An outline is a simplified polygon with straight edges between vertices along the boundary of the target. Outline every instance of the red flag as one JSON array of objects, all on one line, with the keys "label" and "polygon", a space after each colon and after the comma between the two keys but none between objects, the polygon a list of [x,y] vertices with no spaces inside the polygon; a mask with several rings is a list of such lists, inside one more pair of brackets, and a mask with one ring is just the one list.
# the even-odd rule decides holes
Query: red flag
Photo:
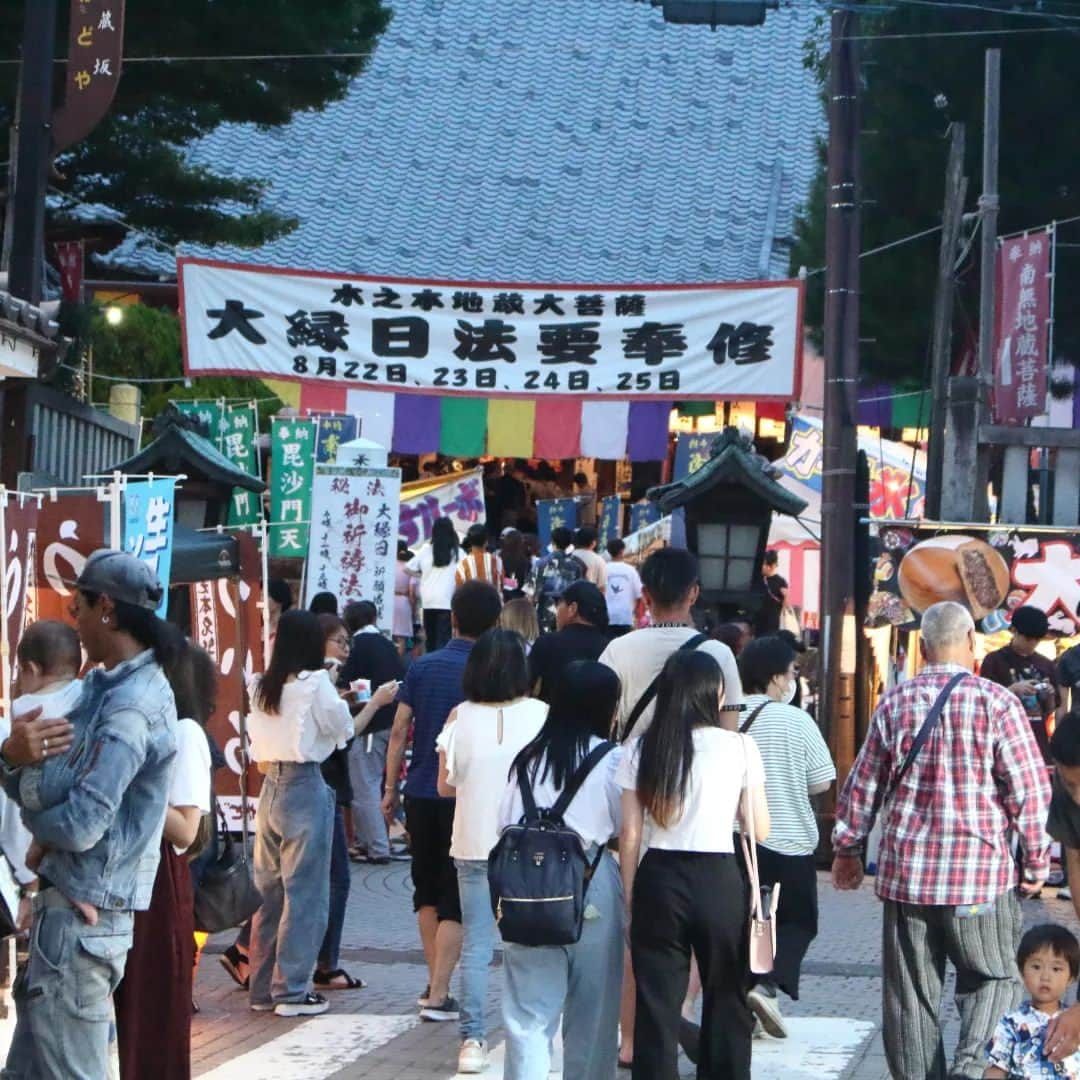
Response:
[{"label": "red flag", "polygon": [[35,555],[34,559],[35,615],[37,619],[57,619],[73,624],[68,612],[72,599],[72,591],[66,583],[75,580],[81,572],[87,558],[94,551],[104,546],[104,524],[105,504],[99,502],[95,493],[59,496],[54,502],[45,497],[39,512]]},{"label": "red flag", "polygon": [[82,241],[56,243],[56,258],[61,280],[62,296],[63,300],[78,304],[82,299],[84,272],[84,250]]},{"label": "red flag", "polygon": [[27,623],[29,585],[33,576],[33,564],[38,512],[37,499],[27,497],[24,502],[15,495],[11,495],[4,510],[4,535],[0,540],[5,545],[4,556],[5,575],[3,582],[4,616],[7,621],[7,636],[9,651],[9,674],[13,679],[16,666],[16,652],[23,628]]},{"label": "red flag", "polygon": [[998,292],[994,352],[994,416],[997,423],[1016,424],[1046,412],[1051,280],[1051,252],[1054,239],[1053,230],[1049,228],[1005,240],[998,246],[996,271]]}]

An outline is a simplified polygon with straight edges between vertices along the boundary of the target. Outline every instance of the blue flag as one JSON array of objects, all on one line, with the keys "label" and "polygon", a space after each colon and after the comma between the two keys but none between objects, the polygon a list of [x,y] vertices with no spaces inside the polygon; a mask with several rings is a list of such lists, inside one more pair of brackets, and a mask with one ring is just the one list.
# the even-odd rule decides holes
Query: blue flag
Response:
[{"label": "blue flag", "polygon": [[162,601],[157,611],[158,616],[164,618],[167,610],[173,543],[175,499],[175,482],[172,477],[147,481],[128,482],[123,493],[123,550],[148,564],[155,572],[164,590]]}]

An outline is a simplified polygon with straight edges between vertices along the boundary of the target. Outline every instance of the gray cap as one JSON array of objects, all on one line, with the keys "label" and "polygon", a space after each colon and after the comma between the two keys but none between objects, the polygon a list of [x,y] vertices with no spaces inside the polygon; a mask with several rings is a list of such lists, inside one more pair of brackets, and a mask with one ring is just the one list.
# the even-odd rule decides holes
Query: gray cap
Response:
[{"label": "gray cap", "polygon": [[164,591],[156,575],[148,564],[127,553],[112,549],[99,549],[89,557],[76,583],[78,589],[88,592],[107,595],[114,600],[154,611],[160,606]]}]

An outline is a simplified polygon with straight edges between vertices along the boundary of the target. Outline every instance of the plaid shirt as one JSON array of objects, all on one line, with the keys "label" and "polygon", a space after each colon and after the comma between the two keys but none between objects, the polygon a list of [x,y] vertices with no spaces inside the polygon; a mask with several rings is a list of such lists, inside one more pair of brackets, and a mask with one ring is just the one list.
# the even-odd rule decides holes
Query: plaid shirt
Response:
[{"label": "plaid shirt", "polygon": [[[881,809],[881,842],[877,863],[876,893],[880,898],[921,905],[956,905],[989,902],[1018,883],[1017,868],[1009,847],[1013,830],[1019,835],[1024,869],[1045,880],[1049,865],[1049,839],[1044,828],[1050,800],[1050,785],[1042,758],[1021,704],[1013,694],[989,681],[972,675],[955,686],[932,733],[886,806]],[[928,664],[919,675],[886,693],[874,714],[868,736],[838,799],[833,844],[836,851],[859,847],[871,831],[880,801],[906,756],[935,699],[959,666]]]}]

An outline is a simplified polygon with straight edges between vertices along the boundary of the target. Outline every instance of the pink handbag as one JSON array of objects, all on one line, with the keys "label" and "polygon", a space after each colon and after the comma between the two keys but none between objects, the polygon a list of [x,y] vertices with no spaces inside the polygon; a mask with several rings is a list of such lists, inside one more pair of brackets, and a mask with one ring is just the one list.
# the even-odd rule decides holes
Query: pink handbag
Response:
[{"label": "pink handbag", "polygon": [[[749,785],[743,788],[742,801],[742,826],[741,840],[751,888],[751,901],[749,949],[749,966],[752,974],[763,975],[773,972],[777,944],[777,924],[776,913],[779,899],[780,883],[761,888],[754,835],[753,801],[749,795]],[[748,775],[748,757],[744,741],[743,745],[744,775]],[[740,735],[740,740],[745,740],[749,736]]]}]

